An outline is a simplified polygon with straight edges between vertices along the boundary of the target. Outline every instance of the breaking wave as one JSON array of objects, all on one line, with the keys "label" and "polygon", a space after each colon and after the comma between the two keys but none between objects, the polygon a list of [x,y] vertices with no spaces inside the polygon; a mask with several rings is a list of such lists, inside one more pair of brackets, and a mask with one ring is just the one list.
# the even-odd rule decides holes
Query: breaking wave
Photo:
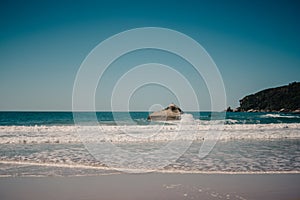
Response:
[{"label": "breaking wave", "polygon": [[[92,142],[139,142],[155,142],[177,140],[204,140],[209,133],[216,131],[221,132],[219,140],[246,139],[256,139],[261,140],[265,139],[300,138],[300,124],[298,123],[288,124],[290,123],[274,124],[222,124],[218,121],[210,121],[192,120],[180,124],[155,125],[107,126],[103,125],[95,126],[76,126],[72,125],[56,126],[0,126],[0,144],[16,144],[20,143],[24,144],[33,143],[71,143]],[[82,133],[87,133],[85,135],[76,133],[79,131]]]},{"label": "breaking wave", "polygon": [[267,114],[260,117],[265,118],[287,118],[294,119],[292,118],[296,119],[299,119],[300,117],[300,116],[294,115],[288,115],[274,114]]}]

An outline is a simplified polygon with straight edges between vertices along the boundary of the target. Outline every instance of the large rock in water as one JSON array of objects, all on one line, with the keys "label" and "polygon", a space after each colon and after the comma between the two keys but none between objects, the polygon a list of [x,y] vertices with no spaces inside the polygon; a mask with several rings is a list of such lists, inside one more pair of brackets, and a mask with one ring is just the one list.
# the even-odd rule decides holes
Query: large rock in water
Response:
[{"label": "large rock in water", "polygon": [[254,94],[249,95],[240,100],[240,106],[239,111],[248,111],[250,110],[268,112],[292,112],[300,109],[300,83],[295,82],[288,85],[264,90],[263,90]]},{"label": "large rock in water", "polygon": [[170,104],[168,107],[163,110],[151,113],[148,117],[148,120],[157,120],[161,121],[172,120],[180,120],[181,118],[182,111],[179,107],[174,104]]}]

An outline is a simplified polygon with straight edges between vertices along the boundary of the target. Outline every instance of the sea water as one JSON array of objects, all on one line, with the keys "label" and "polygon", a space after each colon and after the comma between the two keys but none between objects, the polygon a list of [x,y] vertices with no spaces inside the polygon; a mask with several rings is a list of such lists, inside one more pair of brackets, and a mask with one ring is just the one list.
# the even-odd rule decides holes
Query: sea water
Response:
[{"label": "sea water", "polygon": [[[111,166],[109,160],[113,152],[106,152],[104,157],[100,159],[89,148],[90,144],[99,145],[110,144],[120,149],[137,154],[149,154],[162,148],[173,142],[179,147],[184,144],[189,144],[181,154],[163,166],[156,168],[151,165],[143,165],[144,169],[167,173],[300,173],[300,114],[268,113],[230,113],[192,112],[183,114],[181,121],[151,122],[147,120],[148,112],[118,112],[114,113],[108,112],[86,113],[58,112],[0,112],[0,176],[65,176],[96,175],[116,173],[140,167],[137,163],[146,163],[151,161],[142,159],[138,156],[127,159],[123,156],[114,155],[117,161],[116,165]],[[207,155],[199,157],[199,150],[204,143],[213,138],[209,137],[215,132],[219,132],[218,137],[214,138],[215,143]],[[80,114],[80,120],[74,118]]]}]

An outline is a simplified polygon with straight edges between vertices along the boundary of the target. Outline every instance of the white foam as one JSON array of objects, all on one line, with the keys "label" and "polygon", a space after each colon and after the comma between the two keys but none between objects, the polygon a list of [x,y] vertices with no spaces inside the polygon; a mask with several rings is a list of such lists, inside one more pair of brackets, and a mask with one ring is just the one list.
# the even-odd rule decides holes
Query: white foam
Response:
[{"label": "white foam", "polygon": [[[103,142],[107,141],[114,142],[149,142],[177,140],[202,140],[209,135],[209,131],[221,131],[221,135],[219,139],[223,140],[238,139],[269,139],[300,138],[300,123],[284,124],[230,124],[222,125],[218,122],[206,122],[203,126],[203,121],[195,120],[195,125],[190,123],[184,124],[167,125],[159,127],[160,125],[107,126],[74,126],[70,125],[66,126],[0,126],[0,144],[16,144],[21,143],[25,144],[32,143],[81,143],[82,141],[87,142]],[[83,134],[79,135],[76,131],[80,130]]]},{"label": "white foam", "polygon": [[[49,163],[38,163],[26,161],[6,161],[0,160],[0,163],[4,164],[21,165],[42,166],[51,167],[72,168],[88,169],[109,170],[115,170],[120,172],[110,173],[111,174],[120,174],[121,171],[127,171],[132,170],[144,172],[170,173],[171,174],[175,173],[184,174],[233,174],[231,175],[237,174],[235,175],[242,174],[300,174],[300,170],[282,171],[238,171],[234,172],[230,171],[222,171],[218,170],[214,171],[208,171],[190,170],[168,169],[169,170],[162,169],[158,170],[148,169],[135,169],[129,168],[131,169],[125,168],[111,168],[100,166],[93,166],[78,164],[71,165],[67,164]],[[10,175],[8,175],[2,175],[1,177],[6,177]],[[99,174],[97,175],[101,175],[103,174]]]},{"label": "white foam", "polygon": [[267,114],[260,117],[267,118],[292,118],[290,119],[295,118],[300,118],[300,116],[292,115],[288,115],[274,114]]}]

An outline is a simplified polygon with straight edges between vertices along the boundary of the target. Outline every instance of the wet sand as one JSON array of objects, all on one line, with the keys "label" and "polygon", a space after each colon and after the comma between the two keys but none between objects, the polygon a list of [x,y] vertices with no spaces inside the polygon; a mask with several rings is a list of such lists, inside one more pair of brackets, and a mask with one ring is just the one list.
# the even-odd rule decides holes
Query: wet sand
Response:
[{"label": "wet sand", "polygon": [[60,200],[93,200],[95,199],[116,200],[120,199],[125,200],[144,199],[142,200],[159,199],[171,199],[173,200],[186,199],[270,199],[274,200],[279,199],[288,199],[292,200],[300,199],[300,174],[245,174],[241,175],[219,174],[171,174],[150,173],[146,174],[118,174],[97,176],[85,177],[0,177],[0,200],[7,200],[17,199],[28,200],[51,200],[55,199]]}]

